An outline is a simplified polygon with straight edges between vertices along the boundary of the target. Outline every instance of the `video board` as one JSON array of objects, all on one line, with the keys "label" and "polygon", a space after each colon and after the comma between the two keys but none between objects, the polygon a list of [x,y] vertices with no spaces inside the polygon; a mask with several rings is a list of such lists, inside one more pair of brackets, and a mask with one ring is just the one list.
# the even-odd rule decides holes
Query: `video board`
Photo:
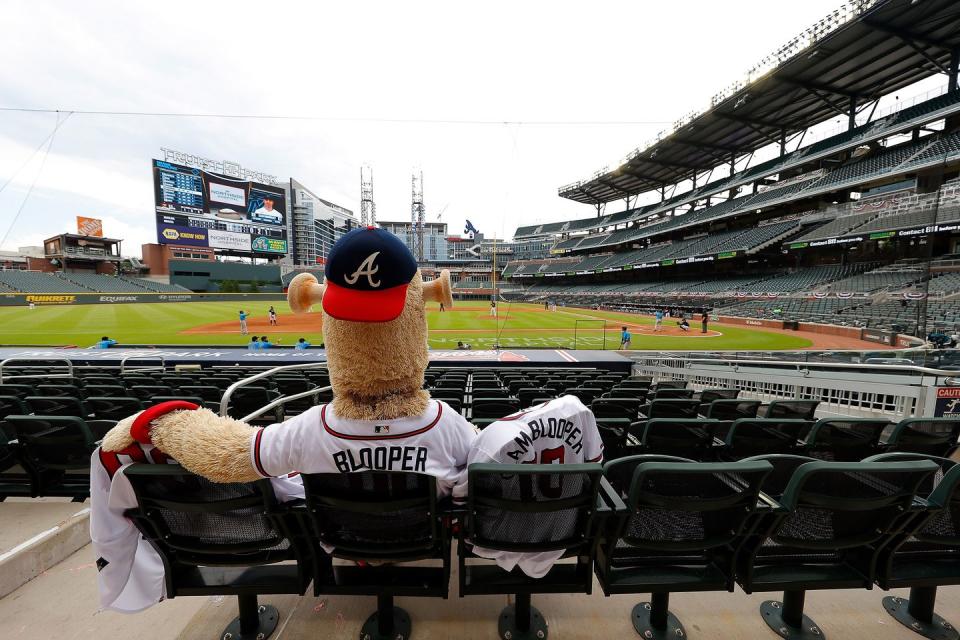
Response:
[{"label": "video board", "polygon": [[286,200],[283,188],[211,173],[195,168],[154,159],[152,165],[154,180],[158,243],[208,247],[234,253],[277,254],[288,254],[286,222]]}]

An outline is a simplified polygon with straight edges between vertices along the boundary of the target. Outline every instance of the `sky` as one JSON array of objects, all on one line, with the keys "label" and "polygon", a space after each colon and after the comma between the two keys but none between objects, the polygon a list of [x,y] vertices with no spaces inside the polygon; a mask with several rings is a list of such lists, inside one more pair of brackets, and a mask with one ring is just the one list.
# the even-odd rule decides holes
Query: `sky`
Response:
[{"label": "sky", "polygon": [[[461,233],[466,218],[488,237],[510,238],[518,225],[591,216],[594,208],[559,198],[557,188],[612,165],[684,114],[707,105],[712,95],[741,77],[753,64],[838,6],[840,0],[685,0],[677,2],[606,1],[422,2],[192,1],[4,0],[4,62],[0,72],[0,250],[40,244],[45,237],[74,230],[76,215],[102,218],[107,236],[124,239],[123,254],[139,256],[140,244],[156,241],[151,162],[163,146],[218,160],[227,160],[283,178],[293,177],[322,197],[359,213],[361,164],[372,166],[378,219],[410,220],[411,172],[422,169],[427,220],[448,222],[452,233]],[[69,114],[71,110],[203,115],[151,115]],[[56,109],[62,113],[11,111],[6,109]]]}]

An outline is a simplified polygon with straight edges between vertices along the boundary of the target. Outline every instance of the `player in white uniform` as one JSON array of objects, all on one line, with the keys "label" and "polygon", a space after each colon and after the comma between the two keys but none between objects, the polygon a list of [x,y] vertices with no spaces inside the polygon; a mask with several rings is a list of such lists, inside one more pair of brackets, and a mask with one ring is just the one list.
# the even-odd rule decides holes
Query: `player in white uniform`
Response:
[{"label": "player in white uniform", "polygon": [[[118,453],[107,453],[98,448],[91,457],[91,506],[90,533],[96,559],[100,608],[129,613],[141,611],[165,599],[165,575],[162,560],[150,543],[144,539],[131,521],[123,515],[125,510],[136,507],[137,501],[132,487],[121,470],[132,463],[168,464],[176,461],[151,445],[135,443]],[[299,477],[273,479],[272,484],[278,500],[282,502],[305,497]]]},{"label": "player in white uniform", "polygon": [[[603,462],[603,444],[592,412],[576,396],[566,395],[494,422],[486,427],[475,441],[469,457],[469,464],[481,463],[534,464],[599,463]],[[516,566],[533,579],[543,577],[563,554],[562,550],[537,553],[527,553],[493,550],[475,547],[472,552],[481,557],[496,560],[498,565],[509,572]]]},{"label": "player in white uniform", "polygon": [[430,400],[423,415],[393,420],[349,420],[336,417],[332,405],[320,405],[281,424],[271,425],[257,431],[251,442],[251,461],[255,470],[263,477],[276,477],[295,470],[303,473],[356,472],[368,470],[382,470],[424,473],[436,477],[439,497],[464,498],[465,492],[467,458],[478,430],[443,401]]}]

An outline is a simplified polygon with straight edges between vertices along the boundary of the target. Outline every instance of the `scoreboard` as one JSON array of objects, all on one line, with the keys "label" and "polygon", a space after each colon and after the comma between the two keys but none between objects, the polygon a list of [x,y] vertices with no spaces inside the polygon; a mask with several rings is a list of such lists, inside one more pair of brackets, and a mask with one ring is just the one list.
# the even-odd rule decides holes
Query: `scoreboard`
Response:
[{"label": "scoreboard", "polygon": [[281,255],[288,253],[286,221],[286,194],[282,187],[242,180],[160,160],[153,160],[157,233],[158,243],[165,244],[212,247],[228,253]]}]

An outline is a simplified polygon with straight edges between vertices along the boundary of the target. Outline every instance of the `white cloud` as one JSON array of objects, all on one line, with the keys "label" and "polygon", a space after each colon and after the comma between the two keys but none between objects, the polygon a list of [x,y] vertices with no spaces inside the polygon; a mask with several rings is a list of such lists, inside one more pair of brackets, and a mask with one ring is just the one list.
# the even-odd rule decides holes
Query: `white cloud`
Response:
[{"label": "white cloud", "polygon": [[[168,0],[161,4],[95,0],[89,2],[16,0],[5,5],[4,64],[0,71],[0,106],[71,109],[322,116],[332,117],[504,121],[623,121],[652,123],[611,126],[469,125],[74,115],[61,129],[33,194],[4,248],[18,239],[57,234],[76,213],[105,216],[127,239],[126,250],[153,236],[152,189],[149,161],[164,146],[235,161],[284,177],[293,175],[321,195],[358,211],[359,164],[373,164],[378,215],[384,219],[409,219],[411,168],[424,169],[426,204],[432,218],[446,205],[444,218],[456,233],[467,216],[483,231],[509,237],[518,224],[592,215],[593,209],[557,198],[557,186],[586,176],[624,154],[740,76],[752,64],[837,5],[838,0],[770,4],[764,0],[717,2],[690,0],[684,3],[495,1],[480,5],[444,2],[332,3]],[[0,112],[0,185],[51,130],[53,115]],[[7,229],[37,168],[37,159],[0,197],[0,235]]]}]

